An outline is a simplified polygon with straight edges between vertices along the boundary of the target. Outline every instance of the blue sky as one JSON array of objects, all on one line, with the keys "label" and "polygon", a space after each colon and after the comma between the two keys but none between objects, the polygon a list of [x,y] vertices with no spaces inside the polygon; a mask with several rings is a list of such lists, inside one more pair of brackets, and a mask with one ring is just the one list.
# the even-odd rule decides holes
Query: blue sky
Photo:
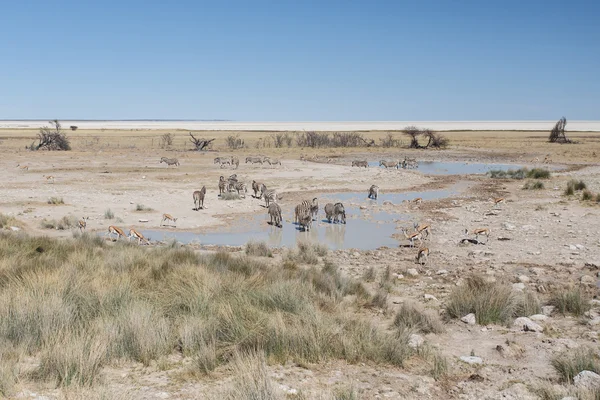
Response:
[{"label": "blue sky", "polygon": [[27,1],[7,0],[0,2],[0,119],[223,119],[257,121],[392,120],[554,120],[564,116],[572,120],[600,120],[600,2],[596,1],[350,1],[150,1]]}]

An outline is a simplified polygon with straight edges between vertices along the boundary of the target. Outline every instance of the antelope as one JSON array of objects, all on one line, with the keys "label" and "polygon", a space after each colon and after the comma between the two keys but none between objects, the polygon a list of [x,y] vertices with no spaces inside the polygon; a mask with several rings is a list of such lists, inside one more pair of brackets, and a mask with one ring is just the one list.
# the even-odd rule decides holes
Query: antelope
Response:
[{"label": "antelope", "polygon": [[547,164],[552,163],[552,159],[551,161],[550,156],[549,154],[547,155],[546,155],[543,161],[543,163]]},{"label": "antelope", "polygon": [[[491,231],[489,228],[479,228],[474,230],[470,233],[476,236],[476,240],[478,241],[478,237],[481,235],[482,236],[486,236],[486,244],[489,239],[489,238]],[[468,229],[465,229],[465,235],[468,235]]]},{"label": "antelope", "polygon": [[23,165],[17,164],[17,168],[18,168],[23,171],[28,171],[28,165]]},{"label": "antelope", "polygon": [[422,243],[422,233],[418,232],[408,234],[408,230],[406,228],[402,228],[402,231],[406,239],[410,240],[410,248],[414,247],[414,240],[418,240],[421,245]]},{"label": "antelope", "polygon": [[45,176],[47,175],[43,175],[43,177],[48,181],[46,182],[50,182],[54,183],[55,181],[55,177],[51,175]]},{"label": "antelope", "polygon": [[420,197],[416,198],[412,201],[416,204],[421,204],[423,199]]},{"label": "antelope", "polygon": [[128,237],[130,241],[132,237],[138,239],[138,244],[142,244],[142,242],[144,242],[149,245],[150,243],[141,233],[136,230],[132,228],[131,227]]},{"label": "antelope", "polygon": [[416,258],[418,264],[424,265],[426,264],[428,260],[429,252],[430,252],[428,248],[420,248],[418,251]]},{"label": "antelope", "polygon": [[161,227],[165,221],[172,221],[174,227],[176,227],[176,224],[177,218],[174,217],[169,214],[163,214],[161,223]]},{"label": "antelope", "polygon": [[413,226],[414,226],[415,232],[421,233],[425,232],[426,236],[424,236],[428,238],[430,234],[431,228],[429,224],[418,224],[420,223],[415,222]]},{"label": "antelope", "polygon": [[121,237],[125,238],[126,236],[123,230],[115,226],[112,226],[112,225],[108,227],[108,233],[107,233],[110,239],[112,240],[112,235],[113,233],[116,234],[116,238],[117,242],[120,236]]},{"label": "antelope", "polygon": [[78,221],[78,227],[80,231],[81,232],[85,231],[87,224],[86,222],[89,217],[83,217],[82,219]]}]

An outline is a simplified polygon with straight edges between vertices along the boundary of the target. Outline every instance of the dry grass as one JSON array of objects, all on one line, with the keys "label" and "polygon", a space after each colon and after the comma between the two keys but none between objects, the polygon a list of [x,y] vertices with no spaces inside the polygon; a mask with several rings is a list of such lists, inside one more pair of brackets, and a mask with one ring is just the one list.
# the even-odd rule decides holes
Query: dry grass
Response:
[{"label": "dry grass", "polygon": [[302,264],[316,265],[319,261],[319,257],[323,257],[327,255],[328,251],[327,246],[321,244],[308,242],[298,242],[296,249],[288,251],[286,255],[287,260],[296,262]]},{"label": "dry grass", "polygon": [[[100,379],[103,365],[120,360],[136,361],[146,365],[170,355],[178,348],[184,355],[192,358],[195,372],[206,373],[231,360],[231,354],[254,351],[265,355],[269,362],[316,362],[335,358],[355,362],[385,363],[400,366],[413,354],[405,336],[378,328],[368,322],[349,313],[347,297],[366,299],[368,293],[359,282],[342,276],[334,264],[326,262],[322,269],[283,268],[246,257],[237,257],[227,253],[200,256],[186,248],[142,248],[124,243],[107,246],[100,238],[85,234],[69,240],[56,240],[42,237],[30,238],[23,235],[0,234],[0,327],[0,355],[15,348],[41,361],[33,377],[63,386],[90,386]],[[14,363],[3,356],[0,360],[0,383],[8,392],[15,381],[10,372]]]},{"label": "dry grass", "polygon": [[245,247],[245,251],[246,255],[252,256],[265,257],[273,257],[273,253],[272,253],[265,241],[257,242],[252,241],[247,243]]},{"label": "dry grass", "polygon": [[565,314],[570,313],[576,316],[580,316],[590,309],[589,299],[587,297],[579,288],[572,288],[567,290],[563,290],[553,294],[549,302],[551,305],[555,306],[558,311],[564,315]]},{"label": "dry grass", "polygon": [[264,400],[277,400],[282,398],[281,394],[276,390],[276,385],[268,376],[264,355],[259,353],[250,351],[243,353],[235,353],[233,361],[233,368],[235,376],[233,386],[225,396],[224,398],[228,400],[245,400],[249,399]]},{"label": "dry grass", "polygon": [[76,217],[70,216],[65,216],[58,220],[51,220],[43,219],[39,225],[44,229],[48,229],[65,230],[77,227],[78,221]]},{"label": "dry grass", "polygon": [[60,205],[64,204],[64,201],[62,197],[50,197],[47,201],[48,204],[55,205]]},{"label": "dry grass", "polygon": [[516,305],[515,316],[522,317],[520,316],[528,317],[532,315],[539,314],[541,311],[541,306],[539,300],[534,292],[529,291],[525,291],[525,292],[516,296]]},{"label": "dry grass", "polygon": [[9,228],[13,226],[21,228],[23,227],[23,224],[18,220],[14,217],[5,215],[0,213],[0,229],[5,229]]},{"label": "dry grass", "polygon": [[393,324],[396,328],[403,330],[411,330],[423,333],[442,333],[444,329],[443,325],[438,315],[431,311],[427,311],[415,303],[405,301],[397,312],[394,319]]},{"label": "dry grass", "polygon": [[600,361],[594,350],[589,348],[581,348],[579,349],[566,351],[552,358],[551,363],[561,380],[568,383],[573,383],[573,378],[583,370],[591,371],[596,373],[600,373]]},{"label": "dry grass", "polygon": [[511,288],[507,285],[495,282],[491,283],[486,281],[481,277],[473,275],[466,279],[465,284],[454,289],[450,295],[446,308],[447,314],[453,318],[460,318],[470,313],[474,313],[479,324],[484,325],[492,323],[505,323],[517,313],[518,302]]},{"label": "dry grass", "polygon": [[153,211],[153,209],[142,204],[137,204],[135,210],[135,211],[142,212],[149,212]]}]

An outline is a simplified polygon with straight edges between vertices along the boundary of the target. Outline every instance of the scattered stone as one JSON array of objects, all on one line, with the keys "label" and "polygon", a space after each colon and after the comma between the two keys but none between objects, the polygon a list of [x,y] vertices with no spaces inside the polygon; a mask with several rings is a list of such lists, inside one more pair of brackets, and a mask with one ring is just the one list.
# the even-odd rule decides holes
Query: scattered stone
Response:
[{"label": "scattered stone", "polygon": [[20,228],[19,227],[11,226],[10,227],[11,231],[20,231]]},{"label": "scattered stone", "polygon": [[150,221],[147,219],[139,219],[138,221],[142,223],[145,223]]},{"label": "scattered stone", "polygon": [[534,322],[530,319],[526,317],[520,317],[514,320],[513,326],[514,326],[526,332],[541,332],[543,331],[543,327]]},{"label": "scattered stone", "polygon": [[582,275],[584,276],[581,276],[580,281],[581,283],[586,285],[593,286],[596,284],[596,280],[594,277],[586,275]]},{"label": "scattered stone", "polygon": [[536,226],[530,225],[523,225],[522,228],[523,231],[529,231],[537,229],[534,227]]},{"label": "scattered stone", "polygon": [[507,230],[511,231],[516,229],[516,226],[507,222],[504,222],[501,227]]},{"label": "scattered stone", "polygon": [[367,209],[367,207],[363,205],[362,206],[361,204],[360,209],[363,210]]},{"label": "scattered stone", "polygon": [[587,261],[589,262],[585,262],[584,266],[588,268],[599,269],[600,269],[600,261]]},{"label": "scattered stone", "polygon": [[549,317],[547,315],[541,314],[534,314],[536,315],[532,315],[528,318],[534,321],[542,322],[548,320]]},{"label": "scattered stone", "polygon": [[519,282],[525,283],[529,283],[530,282],[530,278],[528,276],[524,275],[520,275],[518,278]]},{"label": "scattered stone", "polygon": [[424,339],[423,337],[417,334],[411,334],[409,337],[408,345],[412,348],[417,348],[423,345],[425,340]]},{"label": "scattered stone", "polygon": [[439,275],[444,275],[448,274],[448,271],[444,269],[440,269],[442,270],[438,270],[436,274]]},{"label": "scattered stone", "polygon": [[439,301],[436,297],[430,294],[424,294],[424,296],[423,296],[425,300],[429,301],[431,300],[435,301]]},{"label": "scattered stone", "polygon": [[600,317],[595,317],[590,320],[589,320],[587,324],[591,326],[595,326],[600,325]]},{"label": "scattered stone", "polygon": [[573,245],[569,245],[568,248],[569,246],[569,250],[574,251],[578,250],[577,249],[577,247]]},{"label": "scattered stone", "polygon": [[583,250],[585,247],[584,246],[580,244],[576,244],[575,247],[579,250]]},{"label": "scattered stone", "polygon": [[396,278],[399,279],[404,279],[404,275],[402,274],[396,274]]},{"label": "scattered stone", "polygon": [[394,204],[390,201],[387,200],[383,202],[383,205],[388,205],[393,206]]},{"label": "scattered stone", "polygon": [[573,378],[574,385],[579,388],[591,390],[597,389],[600,385],[600,375],[599,375],[591,371],[584,370],[586,371],[582,371]]},{"label": "scattered stone", "polygon": [[462,356],[461,355],[460,360],[468,364],[472,365],[483,364],[483,360],[481,357],[471,356]]},{"label": "scattered stone", "polygon": [[461,321],[468,324],[469,325],[475,325],[476,323],[476,318],[475,314],[471,313],[470,313],[461,318]]},{"label": "scattered stone", "polygon": [[536,400],[540,398],[536,395],[532,394],[528,389],[526,385],[522,383],[517,383],[507,388],[501,392],[501,399],[506,400]]},{"label": "scattered stone", "polygon": [[407,275],[414,277],[418,276],[419,274],[417,270],[413,268],[406,270]]},{"label": "scattered stone", "polygon": [[523,291],[525,289],[526,285],[524,283],[518,282],[520,283],[515,283],[512,285],[512,289],[516,291]]}]

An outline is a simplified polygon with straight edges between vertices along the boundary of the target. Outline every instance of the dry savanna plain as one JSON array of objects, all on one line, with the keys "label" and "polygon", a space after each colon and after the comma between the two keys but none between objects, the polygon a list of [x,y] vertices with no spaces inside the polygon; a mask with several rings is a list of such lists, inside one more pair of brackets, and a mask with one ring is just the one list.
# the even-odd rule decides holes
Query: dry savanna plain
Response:
[{"label": "dry savanna plain", "polygon": [[[0,394],[6,398],[75,399],[600,399],[600,302],[597,298],[600,269],[600,132],[567,132],[572,144],[549,144],[547,131],[445,131],[449,144],[445,149],[408,149],[409,139],[401,132],[359,131],[370,147],[299,147],[294,132],[276,148],[277,131],[194,131],[192,135],[214,140],[206,151],[194,151],[187,130],[90,129],[66,130],[72,151],[27,151],[37,135],[36,129],[0,129],[0,194]],[[427,173],[428,160],[448,165],[499,164],[513,164],[515,173]],[[253,197],[252,180],[276,190],[283,213],[282,229],[270,225],[264,200]],[[310,232],[300,232],[293,219],[294,206],[317,197],[320,209]],[[234,175],[249,188],[246,197],[219,193],[219,177]],[[327,202],[344,201],[347,224],[328,223],[322,209]],[[110,225],[146,233],[150,245],[106,235]],[[400,160],[416,158],[419,169],[377,167],[378,160]],[[418,224],[431,227],[413,247],[402,231],[412,236]],[[205,208],[195,210],[192,193],[206,186]],[[238,156],[239,168],[219,167],[214,158]],[[245,163],[249,155],[281,160],[281,165]],[[378,200],[366,199],[370,185],[379,186]],[[351,167],[352,160],[375,162],[367,168]],[[178,158],[179,165],[160,164],[161,157]],[[428,248],[429,255],[417,261],[418,248]],[[251,243],[232,243],[230,239],[250,237]],[[162,225],[165,212],[178,219]],[[85,230],[77,225],[85,217]]]}]

